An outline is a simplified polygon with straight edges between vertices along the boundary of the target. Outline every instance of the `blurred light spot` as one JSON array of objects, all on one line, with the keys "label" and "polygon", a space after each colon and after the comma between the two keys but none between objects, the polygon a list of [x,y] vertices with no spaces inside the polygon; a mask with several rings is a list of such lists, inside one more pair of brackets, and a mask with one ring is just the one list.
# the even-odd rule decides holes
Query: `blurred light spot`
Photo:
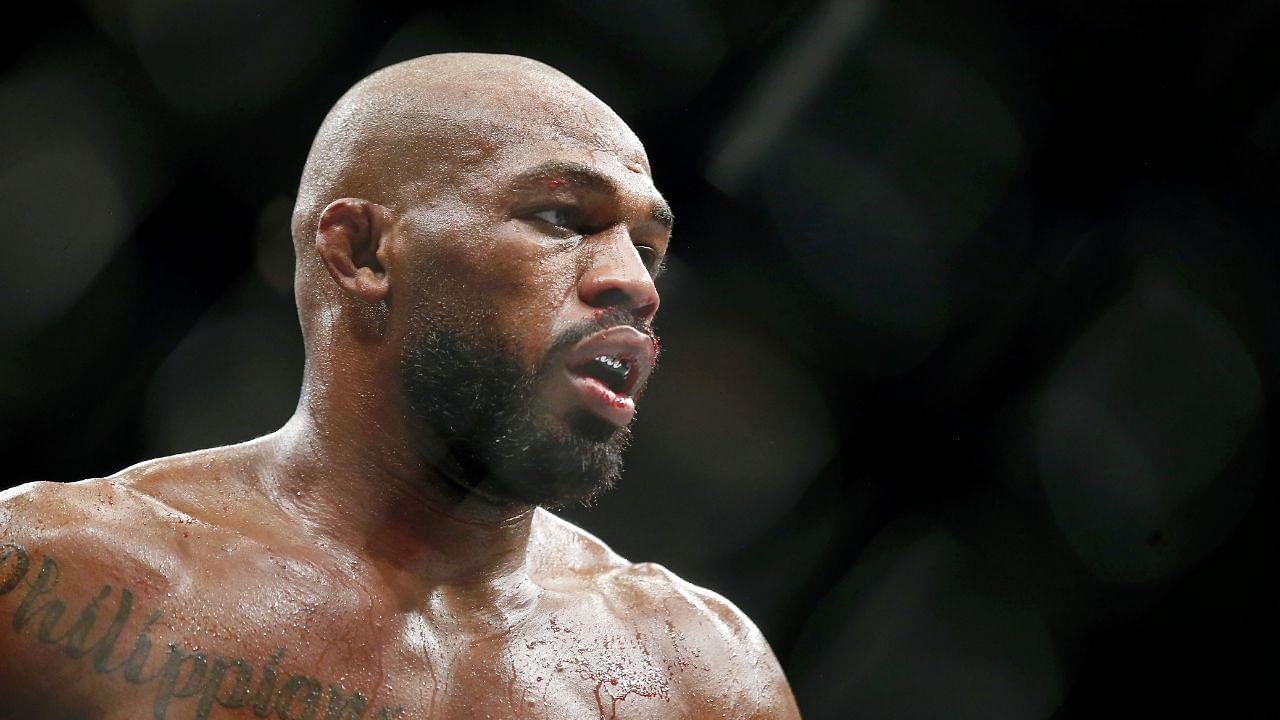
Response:
[{"label": "blurred light spot", "polygon": [[806,718],[840,720],[850,717],[891,720],[948,718],[965,719],[1041,720],[1051,716],[1063,696],[1063,674],[1049,629],[1035,609],[982,592],[971,566],[969,551],[944,530],[911,528],[906,520],[882,533],[855,567],[811,616],[792,655],[793,681]]},{"label": "blurred light spot", "polygon": [[370,70],[432,53],[466,51],[507,53],[527,56],[557,68],[601,98],[623,117],[655,116],[678,111],[707,83],[723,59],[725,47],[723,32],[714,14],[696,0],[640,4],[608,0],[598,3],[561,2],[531,15],[494,17],[490,9],[478,5],[445,11],[427,10],[416,15],[399,28],[379,52]]},{"label": "blurred light spot", "polygon": [[1261,148],[1273,154],[1280,154],[1280,94],[1277,94],[1260,110],[1252,131],[1252,137],[1255,144]]},{"label": "blurred light spot", "polygon": [[[664,307],[678,307],[660,325],[664,348],[659,371],[639,404],[640,414],[626,474],[618,487],[577,520],[607,536],[623,553],[635,551],[685,568],[739,548],[778,521],[791,507],[834,451],[834,440],[822,392],[806,372],[781,350],[741,321],[732,321],[709,302],[696,299],[696,286],[680,291],[673,281],[664,280]],[[683,268],[672,266],[681,283],[694,281]]]},{"label": "blurred light spot", "polygon": [[91,143],[72,132],[50,128],[36,138],[27,138],[21,147],[4,149],[6,161],[0,171],[0,193],[5,199],[2,223],[11,237],[6,263],[0,264],[0,300],[6,308],[4,324],[9,331],[24,330],[56,318],[71,305],[110,256],[131,225],[118,180]]},{"label": "blurred light spot", "polygon": [[1083,561],[1100,577],[1114,581],[1140,582],[1163,579],[1188,566],[1216,546],[1237,523],[1255,492],[1253,476],[1227,470],[1259,420],[1262,401],[1258,367],[1233,329],[1216,313],[1186,289],[1174,272],[1158,260],[1148,260],[1139,271],[1133,292],[1109,310],[1076,342],[1041,398],[1035,421],[1036,467],[1059,529]]},{"label": "blurred light spot", "polygon": [[[176,3],[159,0],[132,0],[129,21],[130,36],[144,68],[159,90],[175,105],[192,113],[217,116],[234,115],[259,109],[290,90],[335,38],[350,10],[350,0],[198,0]],[[112,15],[102,14],[107,24]]]},{"label": "blurred light spot", "polygon": [[131,231],[151,189],[154,169],[146,165],[152,149],[140,130],[146,125],[105,73],[77,48],[61,47],[57,59],[34,59],[31,65],[9,75],[0,86],[0,154],[6,159],[0,170],[0,193],[4,198],[0,219],[9,237],[7,262],[0,264],[0,301],[6,309],[0,316],[0,336],[30,331],[59,317],[69,309]]},{"label": "blurred light spot", "polygon": [[790,159],[783,161],[765,192],[789,251],[812,280],[828,295],[838,300],[855,322],[890,340],[878,347],[876,356],[854,361],[858,369],[870,375],[891,375],[908,370],[922,359],[946,331],[951,314],[947,245],[930,233],[913,198],[894,185],[894,179],[879,166],[864,161],[837,139],[817,135],[789,140]]},{"label": "blurred light spot", "polygon": [[731,194],[739,190],[748,173],[762,160],[818,91],[851,45],[867,27],[877,4],[866,0],[828,0],[797,28],[777,59],[765,69],[743,104],[721,135],[717,149],[707,171],[707,177],[720,188]]},{"label": "blurred light spot", "polygon": [[656,3],[637,3],[624,0],[602,0],[586,3],[569,0],[557,0],[556,6],[586,23],[584,30],[603,41],[628,49],[626,55],[641,63],[650,72],[658,72],[664,74],[661,102],[668,103],[686,96],[703,85],[720,62],[725,51],[723,32],[715,15],[699,0],[668,0]]},{"label": "blurred light spot", "polygon": [[982,78],[953,59],[928,49],[884,41],[850,59],[806,110],[754,165],[753,179],[797,263],[821,290],[847,312],[853,322],[869,339],[849,343],[869,349],[852,360],[859,370],[873,376],[901,374],[922,361],[946,335],[956,311],[952,272],[957,251],[992,213],[1022,162],[1022,140],[1014,119],[994,91]]},{"label": "blurred light spot", "polygon": [[295,262],[290,223],[294,202],[292,197],[281,195],[273,198],[265,205],[259,215],[255,237],[255,268],[260,278],[270,287],[278,293],[289,298],[293,298]]},{"label": "blurred light spot", "polygon": [[153,379],[146,396],[145,421],[148,454],[160,456],[243,441],[278,429],[290,416],[296,406],[302,374],[302,340],[291,305],[263,292],[253,293],[251,284],[242,286],[200,322],[165,361]]}]

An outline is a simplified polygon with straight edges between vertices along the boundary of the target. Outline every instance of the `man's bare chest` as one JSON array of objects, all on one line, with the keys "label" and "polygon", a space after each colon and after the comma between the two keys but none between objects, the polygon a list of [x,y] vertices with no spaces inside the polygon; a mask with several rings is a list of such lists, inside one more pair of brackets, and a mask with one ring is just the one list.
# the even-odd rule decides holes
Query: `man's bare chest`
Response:
[{"label": "man's bare chest", "polygon": [[512,627],[488,633],[462,632],[455,618],[394,611],[372,602],[363,605],[330,585],[302,592],[297,584],[247,583],[234,587],[197,582],[163,594],[124,583],[93,586],[62,582],[64,570],[51,558],[32,558],[33,564],[11,593],[12,616],[4,629],[34,642],[31,658],[67,691],[24,700],[36,714],[15,717],[57,718],[63,708],[69,717],[109,720],[273,717],[282,720],[383,720],[393,718],[654,718],[683,716],[680,684],[699,661],[656,617],[627,622],[564,599],[536,609]]},{"label": "man's bare chest", "polygon": [[136,641],[130,651],[91,669],[114,683],[96,683],[103,698],[103,720],[120,720],[150,717],[163,720],[270,717],[288,720],[494,719],[651,718],[681,717],[680,667],[663,662],[665,653],[634,635],[578,633],[553,616],[546,619],[547,632],[528,632],[482,638],[447,638],[414,622],[401,631],[415,636],[319,647],[313,643],[281,644],[268,657],[255,650],[237,651],[234,642],[203,648],[175,643],[153,644],[149,654]]}]

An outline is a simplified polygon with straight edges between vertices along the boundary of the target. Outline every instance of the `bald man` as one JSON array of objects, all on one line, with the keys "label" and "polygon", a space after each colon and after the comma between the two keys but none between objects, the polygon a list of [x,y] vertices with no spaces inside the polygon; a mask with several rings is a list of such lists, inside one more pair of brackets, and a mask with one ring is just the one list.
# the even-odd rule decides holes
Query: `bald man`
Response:
[{"label": "bald man", "polygon": [[587,533],[540,508],[589,499],[617,480],[636,402],[654,366],[659,345],[650,327],[660,302],[652,280],[662,266],[673,222],[637,137],[608,107],[566,76],[532,60],[504,56],[447,55],[422,58],[376,72],[346,93],[324,121],[306,163],[292,225],[297,254],[296,295],[308,355],[298,411],[281,430],[250,442],[142,463],[109,477],[70,484],[35,483],[0,495],[0,718],[102,720],[271,717],[286,720],[522,718],[798,718],[796,706],[776,660],[754,625],[724,598],[685,582],[659,565],[629,562]]}]

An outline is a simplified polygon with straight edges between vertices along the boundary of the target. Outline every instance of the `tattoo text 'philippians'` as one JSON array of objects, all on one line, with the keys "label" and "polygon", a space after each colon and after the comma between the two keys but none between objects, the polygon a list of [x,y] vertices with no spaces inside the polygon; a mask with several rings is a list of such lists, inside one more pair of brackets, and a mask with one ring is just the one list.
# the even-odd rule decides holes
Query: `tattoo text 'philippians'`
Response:
[{"label": "tattoo text 'philippians'", "polygon": [[196,720],[207,720],[215,708],[251,712],[259,718],[275,717],[281,720],[387,720],[400,717],[400,707],[385,707],[368,716],[368,698],[359,692],[349,694],[338,684],[326,684],[310,676],[279,672],[286,650],[280,647],[257,673],[247,660],[188,650],[172,642],[152,660],[152,641],[147,632],[161,616],[158,610],[147,615],[131,647],[121,640],[121,633],[135,611],[134,597],[128,588],[103,585],[73,619],[67,613],[67,603],[54,594],[61,577],[61,566],[46,554],[35,569],[26,548],[14,543],[0,544],[0,596],[17,592],[23,597],[11,617],[11,630],[18,634],[33,634],[41,643],[58,647],[67,658],[84,663],[99,675],[117,675],[132,684],[154,686],[153,718],[179,717],[168,714],[175,701],[192,709]]}]

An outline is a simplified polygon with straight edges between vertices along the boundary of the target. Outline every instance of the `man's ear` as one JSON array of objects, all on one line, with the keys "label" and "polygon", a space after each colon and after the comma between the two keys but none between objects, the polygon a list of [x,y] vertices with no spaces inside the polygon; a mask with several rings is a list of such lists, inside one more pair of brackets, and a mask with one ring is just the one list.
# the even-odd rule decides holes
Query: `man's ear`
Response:
[{"label": "man's ear", "polygon": [[371,305],[380,303],[388,296],[390,289],[388,276],[380,258],[380,251],[386,219],[385,208],[369,201],[355,198],[341,198],[330,203],[321,214],[316,234],[316,248],[330,275],[345,293]]}]

